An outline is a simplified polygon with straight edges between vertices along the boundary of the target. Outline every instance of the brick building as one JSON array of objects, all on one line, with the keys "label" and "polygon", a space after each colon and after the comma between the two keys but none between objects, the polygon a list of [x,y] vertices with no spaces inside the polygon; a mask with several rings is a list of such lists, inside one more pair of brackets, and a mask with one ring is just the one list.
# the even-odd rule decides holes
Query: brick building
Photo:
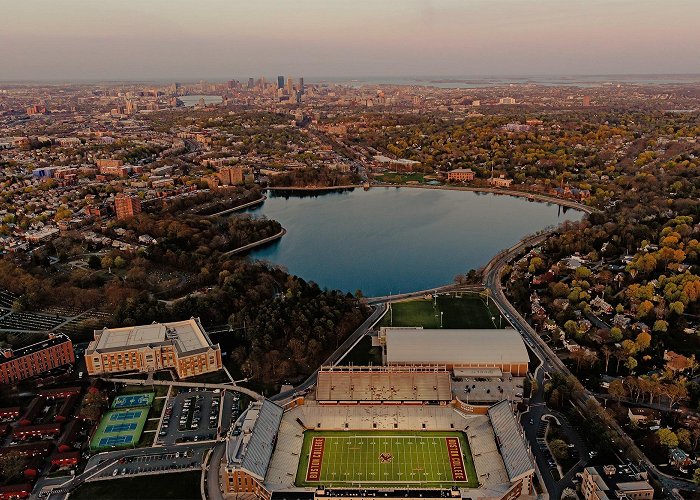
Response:
[{"label": "brick building", "polygon": [[470,169],[458,168],[448,172],[448,181],[455,181],[460,182],[469,181],[473,181],[475,177],[475,173]]},{"label": "brick building", "polygon": [[141,203],[139,198],[134,196],[118,195],[115,199],[115,206],[116,216],[118,220],[121,220],[132,217],[141,213]]},{"label": "brick building", "polygon": [[0,383],[13,384],[62,366],[74,363],[75,359],[72,342],[66,335],[58,333],[50,333],[46,340],[17,349],[4,349],[0,351]]}]

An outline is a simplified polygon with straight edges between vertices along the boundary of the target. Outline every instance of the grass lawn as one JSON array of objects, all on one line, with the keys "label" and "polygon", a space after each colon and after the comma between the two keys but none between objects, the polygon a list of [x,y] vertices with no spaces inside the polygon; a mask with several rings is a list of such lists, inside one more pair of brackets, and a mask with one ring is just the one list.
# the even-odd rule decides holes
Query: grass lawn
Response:
[{"label": "grass lawn", "polygon": [[163,396],[167,395],[169,388],[168,386],[154,385],[128,385],[123,387],[118,390],[118,394],[137,394],[149,392],[154,392],[156,397]]},{"label": "grass lawn", "polygon": [[458,329],[489,329],[507,325],[504,320],[499,326],[500,314],[494,306],[487,307],[485,298],[477,294],[464,294],[460,297],[451,294],[438,296],[436,305],[433,300],[419,299],[393,303],[392,312],[388,312],[382,319],[380,326],[413,327],[421,326],[427,329],[440,328],[440,313],[443,313],[442,318],[443,328]]},{"label": "grass lawn", "polygon": [[463,432],[401,431],[383,431],[307,431],[304,435],[304,441],[296,481],[297,486],[311,486],[321,484],[332,487],[354,486],[387,487],[419,486],[447,488],[453,486],[478,487],[478,480],[469,446]]},{"label": "grass lawn", "polygon": [[364,336],[342,360],[343,364],[351,364],[359,366],[366,366],[370,364],[381,365],[382,363],[381,347],[373,347],[371,343],[372,341],[370,336]]},{"label": "grass lawn", "polygon": [[394,183],[405,183],[411,181],[420,183],[424,183],[424,174],[420,173],[403,174],[395,173],[385,173],[375,177],[375,179],[381,182]]},{"label": "grass lawn", "polygon": [[71,499],[86,499],[125,500],[129,499],[148,500],[170,499],[181,500],[192,500],[201,498],[200,489],[200,482],[201,472],[191,472],[171,473],[167,474],[89,482],[83,485],[70,495]]}]

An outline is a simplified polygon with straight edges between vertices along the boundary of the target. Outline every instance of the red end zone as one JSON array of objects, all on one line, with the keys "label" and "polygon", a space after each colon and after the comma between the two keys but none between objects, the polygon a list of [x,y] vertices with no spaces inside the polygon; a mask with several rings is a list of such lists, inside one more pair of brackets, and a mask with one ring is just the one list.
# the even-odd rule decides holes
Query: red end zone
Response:
[{"label": "red end zone", "polygon": [[320,481],[321,468],[323,457],[325,438],[321,437],[314,437],[312,441],[308,467],[306,477],[306,481]]},{"label": "red end zone", "polygon": [[449,456],[453,479],[460,482],[468,480],[464,466],[460,443],[458,438],[447,437],[446,442]]}]

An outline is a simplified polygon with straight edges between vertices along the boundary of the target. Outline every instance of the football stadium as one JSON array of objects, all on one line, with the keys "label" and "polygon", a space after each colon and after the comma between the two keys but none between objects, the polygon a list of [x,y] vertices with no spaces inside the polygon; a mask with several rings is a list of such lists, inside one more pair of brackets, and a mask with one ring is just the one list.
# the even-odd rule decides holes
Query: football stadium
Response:
[{"label": "football stadium", "polygon": [[505,399],[494,404],[478,406],[467,405],[452,395],[449,382],[454,373],[443,366],[385,366],[381,367],[337,367],[319,370],[316,388],[281,406],[270,400],[256,401],[242,414],[228,436],[226,453],[225,490],[242,498],[282,499],[289,498],[351,498],[379,496],[409,498],[444,498],[457,497],[508,500],[533,494],[534,463],[519,423],[514,414],[514,402]]}]

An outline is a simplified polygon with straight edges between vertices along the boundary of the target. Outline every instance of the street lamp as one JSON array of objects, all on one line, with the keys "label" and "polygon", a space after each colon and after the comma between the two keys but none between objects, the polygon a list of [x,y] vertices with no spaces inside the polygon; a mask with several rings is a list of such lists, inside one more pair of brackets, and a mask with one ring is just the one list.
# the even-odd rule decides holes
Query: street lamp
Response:
[{"label": "street lamp", "polygon": [[443,328],[443,316],[444,312],[442,310],[440,313],[440,328]]}]

